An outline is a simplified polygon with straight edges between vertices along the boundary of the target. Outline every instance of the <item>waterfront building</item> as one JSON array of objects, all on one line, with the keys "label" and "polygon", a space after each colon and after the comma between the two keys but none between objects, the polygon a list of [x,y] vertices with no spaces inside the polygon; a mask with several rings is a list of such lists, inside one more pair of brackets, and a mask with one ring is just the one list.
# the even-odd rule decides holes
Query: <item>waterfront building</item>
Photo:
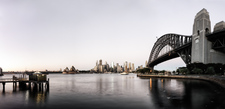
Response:
[{"label": "waterfront building", "polygon": [[117,64],[116,62],[116,68],[118,73],[119,71],[119,67],[120,67],[118,62]]},{"label": "waterfront building", "polygon": [[111,67],[114,68],[114,62],[112,62]]},{"label": "waterfront building", "polygon": [[69,72],[69,68],[67,66],[64,70],[65,72]]},{"label": "waterfront building", "polygon": [[119,65],[119,63],[114,64],[114,63],[113,61],[111,65],[109,65],[106,60],[104,66],[102,63],[102,59],[98,60],[100,61],[97,60],[96,62],[96,66],[92,69],[89,71],[94,72],[102,73],[109,72],[120,73],[124,71],[129,72],[135,71],[134,70],[134,64],[131,64],[131,62],[129,62],[129,66],[128,67],[128,63],[126,60],[123,66]]},{"label": "waterfront building", "polygon": [[110,70],[109,66],[110,67],[108,63],[106,61],[105,66],[106,72],[109,72],[109,68]]},{"label": "waterfront building", "polygon": [[96,62],[96,66],[98,66],[98,59]]},{"label": "waterfront building", "polygon": [[143,69],[143,65],[139,66],[138,67],[136,70]]},{"label": "waterfront building", "polygon": [[125,65],[124,70],[126,73],[128,72],[127,65]]},{"label": "waterfront building", "polygon": [[117,71],[117,66],[115,64],[113,68],[114,73],[118,72]]},{"label": "waterfront building", "polygon": [[78,72],[73,65],[70,69],[70,71],[68,67],[65,68],[63,72],[63,74],[74,74]]},{"label": "waterfront building", "polygon": [[102,59],[99,60],[99,65],[102,65]]},{"label": "waterfront building", "polygon": [[99,65],[97,60],[96,65],[93,69],[90,70],[93,72],[97,72],[102,73],[111,71],[110,70],[109,65],[106,61],[104,66],[102,63],[102,59],[99,60]]},{"label": "waterfront building", "polygon": [[131,70],[131,62],[129,62],[129,70]]},{"label": "waterfront building", "polygon": [[134,63],[132,63],[132,71],[134,71],[135,70],[134,65]]}]

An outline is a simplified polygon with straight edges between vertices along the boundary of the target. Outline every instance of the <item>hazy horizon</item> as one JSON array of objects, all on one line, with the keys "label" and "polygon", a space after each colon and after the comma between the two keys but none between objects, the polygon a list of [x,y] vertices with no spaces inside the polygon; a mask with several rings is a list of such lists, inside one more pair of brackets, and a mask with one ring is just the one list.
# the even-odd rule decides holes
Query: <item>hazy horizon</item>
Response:
[{"label": "hazy horizon", "polygon": [[[225,19],[225,15],[223,14],[225,1],[221,0],[171,0],[167,1],[159,0],[62,0],[40,0],[36,1],[30,0],[0,0],[0,57],[0,67],[2,67],[3,71],[46,70],[58,70],[67,67],[75,66],[76,69],[83,70],[88,70],[93,68],[98,60],[102,59],[104,64],[106,60],[110,64],[113,62],[122,65],[126,61],[134,63],[135,67],[142,65],[144,66],[146,60],[148,60],[151,50],[158,37],[165,35],[163,34],[173,33],[185,35],[192,35],[192,31],[195,15],[204,8],[209,12],[212,31],[215,24]],[[180,57],[155,66],[155,69],[175,70],[178,67],[186,66]]]}]

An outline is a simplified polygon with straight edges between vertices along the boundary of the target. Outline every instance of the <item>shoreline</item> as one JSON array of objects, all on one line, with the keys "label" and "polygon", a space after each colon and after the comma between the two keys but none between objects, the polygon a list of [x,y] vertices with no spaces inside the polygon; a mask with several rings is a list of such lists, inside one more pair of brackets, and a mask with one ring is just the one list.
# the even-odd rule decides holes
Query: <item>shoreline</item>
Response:
[{"label": "shoreline", "polygon": [[137,74],[137,77],[142,77],[157,78],[164,78],[179,79],[190,79],[203,80],[213,82],[219,85],[225,89],[225,76],[217,76],[203,75],[205,76],[201,75],[186,75],[188,76],[184,75],[153,75],[141,74]]}]

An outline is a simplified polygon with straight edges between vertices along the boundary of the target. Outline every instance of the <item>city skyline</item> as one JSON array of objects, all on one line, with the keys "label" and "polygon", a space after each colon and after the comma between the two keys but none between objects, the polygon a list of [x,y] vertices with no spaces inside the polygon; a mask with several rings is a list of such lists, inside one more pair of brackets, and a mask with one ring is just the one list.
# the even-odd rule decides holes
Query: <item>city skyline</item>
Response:
[{"label": "city skyline", "polygon": [[[152,48],[158,37],[168,33],[174,33],[186,35],[192,35],[192,30],[195,14],[204,8],[209,12],[211,23],[211,29],[213,29],[214,25],[219,22],[225,20],[225,16],[223,13],[225,1],[219,0],[189,0],[191,1],[179,0],[166,1],[158,0],[141,0],[137,1],[125,0],[77,0],[71,1],[67,0],[63,1],[59,0],[47,0],[32,1],[26,0],[8,1],[0,0],[0,57],[0,67],[5,71],[13,71],[36,70],[42,71],[46,70],[57,70],[66,68],[68,66],[74,66],[80,70],[88,70],[92,69],[97,59],[107,60],[109,62],[116,62],[122,65],[127,60],[135,64],[136,66],[145,65],[145,61],[148,60]],[[185,66],[184,62],[179,58],[170,60],[154,67],[156,69],[174,70],[179,67]]]},{"label": "city skyline", "polygon": [[134,63],[133,62],[131,67],[131,63],[130,61],[128,66],[128,61],[125,61],[123,65],[121,65],[118,63],[117,62],[115,66],[113,61],[111,65],[107,63],[107,62],[106,60],[104,65],[102,62],[102,59],[101,59],[96,61],[96,65],[91,69],[89,70],[92,72],[104,73],[111,72],[117,73],[128,72],[130,73],[135,71],[137,69],[134,67]]}]

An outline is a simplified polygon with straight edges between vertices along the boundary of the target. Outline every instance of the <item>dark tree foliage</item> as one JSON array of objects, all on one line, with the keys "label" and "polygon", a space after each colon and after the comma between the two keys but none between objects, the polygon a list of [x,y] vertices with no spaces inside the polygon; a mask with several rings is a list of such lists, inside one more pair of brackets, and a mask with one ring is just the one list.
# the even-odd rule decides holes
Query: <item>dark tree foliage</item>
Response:
[{"label": "dark tree foliage", "polygon": [[190,73],[188,69],[186,68],[188,67],[179,67],[177,70],[178,73],[181,74],[189,74]]},{"label": "dark tree foliage", "polygon": [[150,72],[150,68],[144,68],[142,69],[138,69],[137,72],[142,73],[149,73]]},{"label": "dark tree foliage", "polygon": [[[187,66],[187,67],[191,74],[196,74],[196,71],[199,73],[198,69],[200,69],[203,71],[199,74],[223,74],[225,69],[225,65],[224,65],[220,63],[210,63],[206,64],[200,63],[193,63],[188,65]],[[196,69],[197,67],[197,71]]]},{"label": "dark tree foliage", "polygon": [[206,74],[215,74],[215,71],[213,67],[208,67],[206,71]]},{"label": "dark tree foliage", "polygon": [[195,68],[191,71],[195,74],[202,74],[204,72],[199,68]]}]

